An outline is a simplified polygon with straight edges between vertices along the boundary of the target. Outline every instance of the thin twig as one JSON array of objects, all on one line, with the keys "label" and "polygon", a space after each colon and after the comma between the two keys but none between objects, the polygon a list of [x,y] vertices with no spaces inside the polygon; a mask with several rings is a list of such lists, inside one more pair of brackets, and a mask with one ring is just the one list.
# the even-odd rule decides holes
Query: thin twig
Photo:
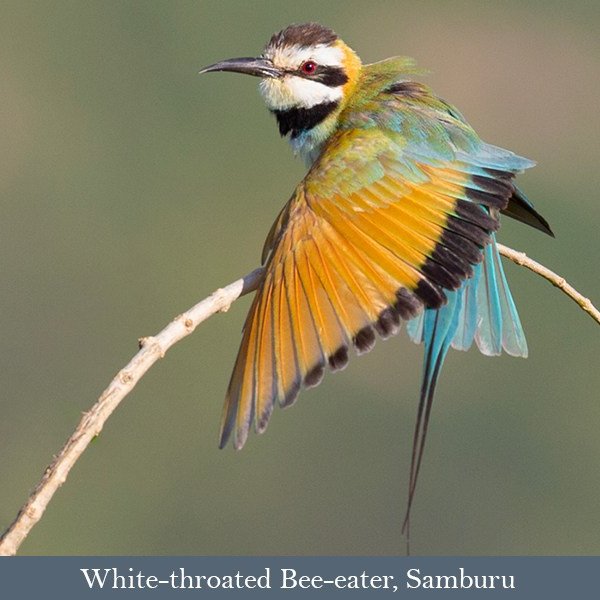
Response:
[{"label": "thin twig", "polygon": [[[199,324],[217,312],[225,312],[237,298],[250,292],[257,288],[263,274],[263,269],[257,269],[245,277],[217,291],[191,309],[176,318],[156,336],[140,339],[141,348],[127,366],[118,373],[89,412],[85,413],[75,431],[63,448],[46,470],[41,480],[10,526],[0,539],[0,556],[14,555],[35,524],[40,520],[53,495],[64,482],[70,470],[93,438],[100,433],[105,422],[120,403],[155,362],[165,354],[175,343],[192,333]],[[589,300],[580,294],[562,278],[522,253],[498,244],[500,253],[514,262],[531,270],[545,278],[569,296],[600,324],[600,313]]]},{"label": "thin twig", "polygon": [[501,244],[497,244],[500,254],[511,260],[517,264],[525,267],[536,273],[549,281],[553,285],[561,290],[574,301],[598,323],[600,324],[600,312],[592,303],[589,298],[584,297],[563,278],[544,266],[528,257],[525,253],[517,251]]},{"label": "thin twig", "polygon": [[175,343],[192,333],[199,324],[215,313],[227,311],[232,303],[239,297],[256,289],[263,274],[263,269],[257,269],[243,278],[238,280],[222,289],[217,290],[210,296],[176,318],[156,336],[139,339],[140,350],[124,368],[120,370],[89,412],[85,413],[76,429],[61,451],[47,468],[40,482],[32,493],[12,524],[0,539],[0,556],[14,555],[35,524],[39,521],[54,494],[65,481],[70,470],[93,438],[99,434],[107,419],[153,364],[159,360]]}]

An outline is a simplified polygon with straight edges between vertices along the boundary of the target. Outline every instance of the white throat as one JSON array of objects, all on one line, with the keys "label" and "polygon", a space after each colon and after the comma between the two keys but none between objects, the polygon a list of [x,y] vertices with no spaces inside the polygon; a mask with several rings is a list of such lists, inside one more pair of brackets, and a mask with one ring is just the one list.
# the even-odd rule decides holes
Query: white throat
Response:
[{"label": "white throat", "polygon": [[339,102],[343,96],[342,87],[330,87],[317,81],[313,81],[294,75],[289,74],[280,79],[267,78],[262,80],[259,87],[261,93],[267,106],[271,110],[285,110],[295,107],[311,108],[316,105],[328,102]]}]

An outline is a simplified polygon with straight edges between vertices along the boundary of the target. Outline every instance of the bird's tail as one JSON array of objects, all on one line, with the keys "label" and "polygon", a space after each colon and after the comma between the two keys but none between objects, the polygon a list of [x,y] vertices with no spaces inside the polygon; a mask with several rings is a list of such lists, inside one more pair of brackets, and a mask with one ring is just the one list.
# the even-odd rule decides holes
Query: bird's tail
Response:
[{"label": "bird's tail", "polygon": [[474,341],[483,354],[492,356],[501,354],[502,350],[513,356],[527,357],[527,345],[519,317],[505,277],[494,236],[491,243],[485,248],[483,261],[474,267],[473,277],[465,281],[458,290],[446,293],[448,300],[446,305],[436,310],[428,309],[408,323],[407,330],[412,340],[418,343],[424,342],[424,371],[413,442],[407,507],[402,531],[409,537],[410,515],[423,454],[435,388],[444,359],[450,347],[461,350],[468,350]]}]

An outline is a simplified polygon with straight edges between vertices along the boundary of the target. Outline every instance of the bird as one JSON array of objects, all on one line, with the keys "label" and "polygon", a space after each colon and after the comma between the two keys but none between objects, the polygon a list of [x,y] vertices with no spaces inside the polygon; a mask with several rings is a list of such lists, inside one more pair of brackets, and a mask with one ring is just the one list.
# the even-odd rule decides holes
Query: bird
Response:
[{"label": "bird", "polygon": [[281,136],[289,139],[293,152],[304,160],[308,171],[278,215],[266,238],[261,259],[265,271],[245,321],[240,346],[226,394],[219,440],[222,449],[231,437],[236,450],[244,446],[253,423],[256,433],[264,433],[275,405],[286,407],[294,404],[301,389],[319,385],[326,370],[339,371],[347,365],[352,347],[358,356],[372,350],[377,337],[385,339],[397,334],[404,321],[410,339],[424,346],[424,366],[413,441],[406,513],[402,530],[407,533],[438,378],[449,347],[465,351],[475,344],[484,355],[528,356],[527,344],[519,316],[504,273],[495,237],[503,214],[552,236],[550,226],[516,185],[515,176],[534,166],[533,161],[482,141],[460,112],[419,80],[422,72],[411,58],[398,56],[367,65],[332,29],[312,22],[289,25],[271,37],[260,56],[229,59],[204,67],[199,73],[236,72],[260,78],[259,89],[269,111],[274,115]]}]

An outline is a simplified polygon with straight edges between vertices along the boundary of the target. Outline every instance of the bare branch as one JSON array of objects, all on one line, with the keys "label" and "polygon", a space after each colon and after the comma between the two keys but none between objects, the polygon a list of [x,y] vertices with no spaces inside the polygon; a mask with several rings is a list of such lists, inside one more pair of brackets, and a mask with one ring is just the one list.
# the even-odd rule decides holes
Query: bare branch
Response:
[{"label": "bare branch", "polygon": [[[93,438],[99,434],[108,418],[151,366],[177,342],[192,333],[199,324],[217,312],[225,312],[237,298],[256,289],[263,275],[263,269],[259,268],[243,278],[215,292],[188,311],[177,317],[157,335],[140,339],[140,350],[133,358],[115,377],[89,412],[85,413],[73,434],[46,470],[41,480],[19,512],[15,520],[0,539],[0,555],[14,555],[35,524],[40,520],[48,504],[57,490],[65,481],[71,469]],[[596,321],[600,324],[600,312],[592,305],[591,301],[580,294],[561,277],[519,252],[498,244],[499,251],[502,255],[542,276],[569,296]]]},{"label": "bare branch", "polygon": [[256,289],[263,274],[263,269],[258,269],[222,289],[216,290],[213,294],[176,318],[156,336],[140,338],[140,350],[124,368],[120,370],[89,412],[85,413],[76,429],[61,451],[47,468],[41,480],[9,528],[0,539],[0,556],[14,555],[35,524],[39,521],[54,494],[65,481],[71,469],[93,438],[99,434],[108,418],[126,396],[155,362],[164,356],[168,349],[181,339],[191,334],[199,324],[215,313],[227,311],[232,303],[239,297]]},{"label": "bare branch", "polygon": [[538,274],[549,281],[553,285],[561,290],[574,301],[598,323],[600,324],[600,312],[592,303],[589,298],[584,297],[563,278],[544,266],[528,257],[525,253],[514,250],[501,244],[497,244],[500,254],[511,260],[517,264],[525,267]]}]

